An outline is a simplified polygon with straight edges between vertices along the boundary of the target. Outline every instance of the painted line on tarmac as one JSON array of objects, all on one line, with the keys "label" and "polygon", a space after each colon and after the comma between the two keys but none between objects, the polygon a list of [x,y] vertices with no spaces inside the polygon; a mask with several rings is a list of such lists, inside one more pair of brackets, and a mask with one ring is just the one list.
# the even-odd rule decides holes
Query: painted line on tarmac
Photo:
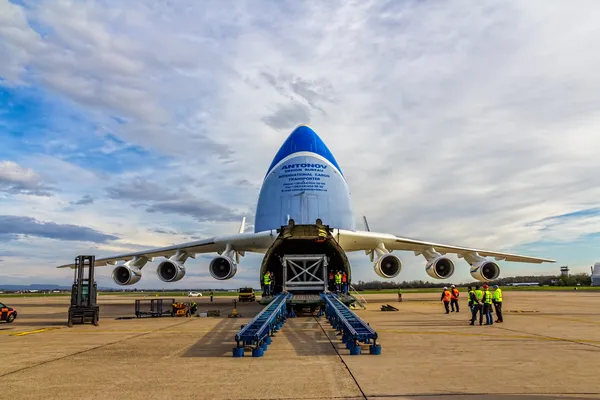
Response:
[{"label": "painted line on tarmac", "polygon": [[[572,339],[556,337],[549,336],[536,333],[533,333],[520,330],[507,328],[503,326],[498,326],[498,324],[495,324],[494,328],[510,332],[514,332],[527,335],[527,339],[536,339],[550,341],[559,341],[583,345],[592,347],[596,348],[600,348],[600,341],[591,340],[585,339]],[[446,332],[438,332],[441,334],[471,335],[474,335],[470,333]],[[432,315],[421,312],[411,310],[407,310],[410,312],[421,315],[430,316]],[[456,318],[450,318],[455,321],[460,321]],[[486,334],[492,337],[497,335]],[[485,334],[477,334],[478,337]],[[500,335],[497,336],[501,337]]]},{"label": "painted line on tarmac", "polygon": [[144,333],[139,334],[120,339],[107,343],[79,351],[74,352],[66,355],[51,359],[47,360],[31,365],[20,368],[0,375],[0,378],[5,377],[11,375],[40,366],[46,365],[55,361],[59,361],[70,357],[86,353],[109,346],[115,344],[123,342],[131,339],[135,339],[154,333],[173,327],[185,324],[190,322],[190,319],[181,323],[174,324],[169,326]]},{"label": "painted line on tarmac", "polygon": [[595,325],[600,325],[600,321],[592,321],[574,318],[568,317],[559,317],[547,315],[528,315],[530,316],[539,317],[557,320],[568,321],[584,323]]},{"label": "painted line on tarmac", "polygon": [[[536,334],[531,334],[523,331],[524,335],[497,334],[485,333],[475,333],[453,332],[439,331],[441,332],[431,331],[411,331],[395,330],[377,329],[377,332],[383,332],[404,334],[411,335],[440,335],[463,336],[471,336],[495,338],[525,339],[530,339],[544,341],[563,341],[596,344],[600,344],[600,341],[584,339],[568,339],[545,336],[540,336]],[[500,327],[498,328],[508,330],[508,328]],[[522,332],[515,330],[511,330],[517,332]]]},{"label": "painted line on tarmac", "polygon": [[41,333],[50,331],[52,330],[61,329],[64,327],[49,327],[47,328],[42,328],[29,331],[9,332],[1,332],[2,334],[6,334],[10,336],[23,336],[31,334]]}]

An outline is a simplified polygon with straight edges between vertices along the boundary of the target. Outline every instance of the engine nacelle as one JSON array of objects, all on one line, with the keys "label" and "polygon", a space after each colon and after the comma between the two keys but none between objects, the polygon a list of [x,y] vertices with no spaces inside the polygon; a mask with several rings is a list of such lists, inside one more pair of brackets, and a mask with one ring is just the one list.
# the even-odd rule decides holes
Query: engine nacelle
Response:
[{"label": "engine nacelle", "polygon": [[438,279],[446,279],[451,277],[455,271],[455,267],[453,262],[448,257],[441,256],[427,262],[426,267],[426,273],[433,278]]},{"label": "engine nacelle", "polygon": [[498,265],[494,262],[486,260],[482,260],[472,264],[470,269],[470,273],[473,278],[479,281],[485,282],[494,280],[498,278],[500,274],[500,269]]},{"label": "engine nacelle", "polygon": [[131,285],[136,283],[140,280],[142,276],[141,269],[135,266],[126,265],[122,265],[115,268],[112,273],[112,278],[114,282],[121,286],[127,285]]},{"label": "engine nacelle", "polygon": [[223,255],[215,257],[210,263],[209,266],[209,271],[211,275],[214,279],[221,280],[225,280],[230,279],[236,274],[237,270],[237,266],[231,258]]},{"label": "engine nacelle", "polygon": [[184,277],[186,272],[185,268],[182,263],[174,260],[169,259],[161,262],[157,267],[157,274],[160,280],[164,282],[175,282],[180,280]]},{"label": "engine nacelle", "polygon": [[376,274],[383,278],[394,278],[399,274],[401,270],[402,264],[401,260],[396,256],[388,253],[383,255],[379,257],[375,263],[374,267]]}]

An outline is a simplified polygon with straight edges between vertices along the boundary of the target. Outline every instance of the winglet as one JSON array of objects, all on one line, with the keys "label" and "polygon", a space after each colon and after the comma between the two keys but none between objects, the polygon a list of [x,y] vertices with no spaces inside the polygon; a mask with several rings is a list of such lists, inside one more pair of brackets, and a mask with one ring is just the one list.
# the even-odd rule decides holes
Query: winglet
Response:
[{"label": "winglet", "polygon": [[240,225],[239,232],[237,233],[243,233],[245,229],[245,225],[246,217],[244,217],[243,216],[242,221]]}]

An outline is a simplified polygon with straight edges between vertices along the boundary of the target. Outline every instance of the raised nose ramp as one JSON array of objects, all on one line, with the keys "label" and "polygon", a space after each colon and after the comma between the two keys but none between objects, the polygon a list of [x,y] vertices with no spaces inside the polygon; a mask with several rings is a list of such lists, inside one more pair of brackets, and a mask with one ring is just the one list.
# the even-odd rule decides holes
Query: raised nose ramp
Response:
[{"label": "raised nose ramp", "polygon": [[264,309],[237,333],[235,337],[237,345],[233,350],[233,357],[243,357],[246,346],[254,346],[252,349],[252,357],[262,357],[267,347],[271,342],[271,335],[281,328],[286,319],[286,302],[292,295],[288,293],[281,293],[274,298]]},{"label": "raised nose ramp", "polygon": [[370,354],[381,354],[381,346],[376,343],[378,335],[366,322],[361,319],[333,293],[325,293],[321,295],[325,303],[325,314],[332,327],[342,334],[342,341],[350,351],[350,355],[357,355],[361,354],[361,348],[360,343],[370,344]]}]

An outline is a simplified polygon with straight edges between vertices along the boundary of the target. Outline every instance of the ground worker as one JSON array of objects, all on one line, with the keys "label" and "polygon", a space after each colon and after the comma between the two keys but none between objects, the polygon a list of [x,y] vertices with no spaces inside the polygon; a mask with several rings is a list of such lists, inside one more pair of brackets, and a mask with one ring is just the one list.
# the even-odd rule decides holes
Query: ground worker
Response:
[{"label": "ground worker", "polygon": [[342,285],[343,293],[346,294],[347,294],[347,275],[345,271],[342,274]]},{"label": "ground worker", "polygon": [[334,276],[334,274],[332,270],[330,270],[329,273],[329,290],[332,291],[335,289]]},{"label": "ground worker", "polygon": [[340,292],[341,288],[342,279],[342,275],[340,271],[336,271],[335,277],[336,291],[336,292]]},{"label": "ground worker", "polygon": [[197,308],[197,304],[196,302],[192,302],[190,306],[190,311],[192,315],[195,315],[197,311],[198,307]]},{"label": "ground worker", "polygon": [[476,285],[475,290],[473,293],[473,306],[472,317],[470,325],[474,325],[478,312],[479,314],[479,325],[482,325],[482,309],[484,297],[484,291],[480,290],[479,285]]},{"label": "ground worker", "polygon": [[402,302],[402,290],[399,286],[398,291],[398,302]]},{"label": "ground worker", "polygon": [[270,295],[274,295],[274,290],[275,282],[274,275],[272,271],[269,272],[270,280],[270,286],[269,291]]},{"label": "ground worker", "polygon": [[483,286],[484,292],[484,296],[483,313],[486,317],[486,325],[492,325],[493,323],[492,310],[492,295],[488,288],[488,287],[487,283]]},{"label": "ground worker", "polygon": [[265,297],[270,295],[270,289],[271,281],[269,272],[265,272],[263,280]]},{"label": "ground worker", "polygon": [[448,289],[447,287],[444,287],[441,298],[441,301],[443,301],[446,313],[447,314],[449,314],[449,306],[451,299],[451,293]]},{"label": "ground worker", "polygon": [[471,313],[472,315],[475,296],[474,292],[471,286],[468,286],[468,305]]},{"label": "ground worker", "polygon": [[214,293],[212,289],[210,292],[210,302],[213,302]]},{"label": "ground worker", "polygon": [[502,308],[502,292],[498,285],[494,285],[494,290],[492,298],[492,301],[494,305],[495,311],[497,315],[496,323],[502,323],[503,321]]},{"label": "ground worker", "polygon": [[459,292],[455,285],[451,285],[451,311],[454,312],[456,306],[456,312],[459,312],[459,306],[458,302]]}]

